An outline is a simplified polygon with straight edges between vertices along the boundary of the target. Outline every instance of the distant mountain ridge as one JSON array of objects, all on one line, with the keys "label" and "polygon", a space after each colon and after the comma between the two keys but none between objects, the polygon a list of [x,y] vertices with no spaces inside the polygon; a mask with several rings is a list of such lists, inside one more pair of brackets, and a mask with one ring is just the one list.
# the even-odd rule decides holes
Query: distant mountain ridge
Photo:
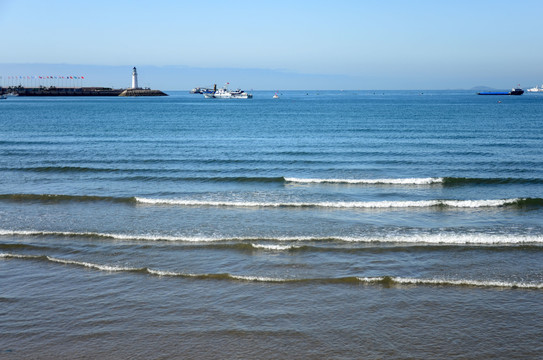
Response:
[{"label": "distant mountain ridge", "polygon": [[496,89],[491,87],[485,86],[476,86],[468,90],[477,91],[489,91],[498,90]]}]

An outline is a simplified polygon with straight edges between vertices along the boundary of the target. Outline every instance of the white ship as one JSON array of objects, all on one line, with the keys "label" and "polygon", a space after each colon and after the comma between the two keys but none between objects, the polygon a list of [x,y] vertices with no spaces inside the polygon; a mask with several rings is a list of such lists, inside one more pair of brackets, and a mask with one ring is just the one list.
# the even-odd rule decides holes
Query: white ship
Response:
[{"label": "white ship", "polygon": [[534,87],[526,90],[529,92],[543,92],[543,84],[542,86],[538,88],[537,86]]},{"label": "white ship", "polygon": [[253,97],[253,95],[245,92],[245,91],[239,89],[235,90],[228,90],[227,84],[223,88],[217,89],[216,85],[214,85],[213,92],[208,93],[204,93],[204,98],[214,98],[231,99],[229,98],[236,99],[249,99]]}]

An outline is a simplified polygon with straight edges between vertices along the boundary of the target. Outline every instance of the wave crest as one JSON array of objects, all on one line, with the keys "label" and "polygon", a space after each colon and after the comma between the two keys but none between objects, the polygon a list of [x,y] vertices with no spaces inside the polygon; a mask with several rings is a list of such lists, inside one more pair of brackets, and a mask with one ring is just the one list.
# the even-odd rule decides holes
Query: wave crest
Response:
[{"label": "wave crest", "polygon": [[246,201],[216,201],[202,200],[180,199],[169,199],[149,198],[135,197],[136,202],[143,204],[154,205],[198,206],[223,207],[284,208],[320,208],[343,209],[376,209],[399,208],[421,208],[440,207],[463,208],[474,208],[497,207],[508,205],[522,205],[531,200],[531,205],[539,205],[543,204],[543,199],[526,199],[515,198],[511,199],[469,200],[426,200],[404,201],[369,201],[349,202],[345,201],[327,202],[268,202]]},{"label": "wave crest", "polygon": [[371,185],[375,184],[390,185],[426,185],[442,183],[444,178],[400,178],[396,179],[392,178],[378,179],[332,179],[308,178],[304,178],[284,177],[285,181],[289,183],[306,183],[341,184],[366,184]]},{"label": "wave crest", "polygon": [[268,250],[275,251],[282,251],[296,249],[300,248],[300,246],[292,245],[283,245],[263,244],[258,244],[252,243],[254,244],[251,244],[253,248],[258,249]]},{"label": "wave crest", "polygon": [[507,234],[463,233],[428,233],[382,236],[371,235],[351,236],[281,236],[277,237],[255,236],[182,236],[151,234],[123,234],[88,232],[54,231],[24,230],[10,230],[0,229],[0,236],[47,236],[92,238],[132,241],[164,241],[198,243],[227,242],[252,242],[251,247],[272,250],[285,250],[297,248],[293,246],[270,244],[258,244],[258,242],[322,242],[377,243],[426,244],[463,245],[467,244],[480,245],[506,245],[529,244],[543,244],[543,234]]},{"label": "wave crest", "polygon": [[370,284],[382,285],[388,287],[405,285],[426,286],[460,287],[465,286],[471,287],[494,288],[543,289],[543,283],[521,282],[514,282],[498,280],[447,279],[441,279],[437,278],[431,279],[406,278],[393,276],[371,277],[364,277],[350,276],[335,278],[275,278],[263,276],[251,275],[236,275],[227,273],[207,274],[194,274],[152,269],[145,267],[140,268],[98,264],[81,261],[62,259],[44,255],[25,255],[5,253],[0,253],[0,259],[17,259],[22,260],[45,261],[66,265],[78,266],[101,271],[112,272],[125,272],[144,273],[149,275],[188,278],[203,280],[239,281],[250,282],[281,283],[304,283],[339,284]]},{"label": "wave crest", "polygon": [[288,183],[313,184],[350,184],[373,185],[431,185],[440,184],[444,186],[484,185],[525,184],[543,184],[543,179],[535,178],[480,178],[458,177],[435,177],[413,178],[396,178],[366,179],[327,178],[306,178],[284,177],[284,181]]}]

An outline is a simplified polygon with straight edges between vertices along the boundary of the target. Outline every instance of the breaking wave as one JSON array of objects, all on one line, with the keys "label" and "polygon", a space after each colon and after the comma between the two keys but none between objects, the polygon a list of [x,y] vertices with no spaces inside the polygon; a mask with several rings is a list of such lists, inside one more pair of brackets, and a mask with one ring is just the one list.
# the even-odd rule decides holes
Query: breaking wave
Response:
[{"label": "breaking wave", "polygon": [[275,251],[280,251],[296,249],[301,248],[301,246],[295,245],[284,245],[264,244],[258,244],[252,243],[251,246],[255,249],[259,249]]},{"label": "breaking wave", "polygon": [[181,199],[171,199],[149,198],[136,197],[135,200],[142,204],[157,205],[198,206],[223,207],[283,208],[287,207],[294,208],[318,208],[341,209],[375,209],[398,208],[430,208],[434,207],[447,208],[481,208],[511,206],[543,206],[543,199],[524,199],[520,198],[508,199],[486,200],[427,200],[405,201],[357,201],[303,202],[270,202],[248,201],[217,201],[203,200]]},{"label": "breaking wave", "polygon": [[389,287],[406,285],[417,286],[465,287],[496,288],[531,289],[543,289],[543,283],[523,282],[492,280],[450,279],[441,279],[437,278],[429,279],[425,279],[389,276],[373,277],[367,277],[349,276],[333,278],[278,278],[262,276],[242,275],[238,275],[226,273],[208,274],[198,274],[152,269],[145,267],[132,267],[98,264],[87,262],[74,260],[62,259],[45,255],[24,255],[8,253],[0,253],[0,259],[13,259],[39,261],[45,261],[65,265],[77,266],[107,272],[124,272],[141,273],[163,277],[172,277],[187,278],[201,280],[218,280],[252,282],[273,283],[309,283],[332,284],[355,284],[379,285]]},{"label": "breaking wave", "polygon": [[525,198],[474,200],[439,200],[391,201],[338,201],[316,202],[285,202],[247,201],[223,201],[184,199],[151,198],[139,197],[123,197],[80,195],[46,194],[0,194],[0,201],[23,202],[59,203],[64,202],[104,202],[130,204],[191,206],[226,207],[281,208],[317,208],[340,209],[375,209],[398,208],[477,208],[510,206],[517,207],[543,207],[543,198]]},{"label": "breaking wave", "polygon": [[[510,245],[533,244],[543,244],[543,234],[530,235],[522,234],[496,234],[474,233],[427,233],[381,236],[383,235],[341,236],[281,236],[277,237],[255,236],[183,236],[152,234],[125,234],[90,232],[54,231],[26,230],[14,230],[0,229],[0,236],[19,236],[23,237],[40,236],[73,237],[96,239],[106,239],[130,241],[163,241],[197,243],[234,242],[249,242],[254,249],[283,250],[294,249],[286,246],[288,242],[296,242],[296,247],[301,242],[315,242],[372,243],[413,244],[478,245]],[[263,241],[267,244],[258,244]]]},{"label": "breaking wave", "polygon": [[[443,176],[439,177],[391,178],[305,178],[289,176],[189,176],[180,175],[181,169],[175,169],[133,168],[101,167],[75,166],[36,166],[29,167],[0,168],[0,170],[11,171],[19,171],[43,173],[92,173],[101,174],[109,178],[124,181],[174,181],[227,183],[263,183],[304,184],[369,185],[415,186],[430,185],[438,185],[446,187],[451,187],[475,185],[537,184],[543,184],[543,178],[515,178],[511,177],[497,178],[453,177]],[[243,162],[243,160],[222,160],[228,162]],[[218,161],[210,160],[211,164]],[[203,161],[204,164],[210,161]]]},{"label": "breaking wave", "polygon": [[443,186],[485,185],[499,184],[543,184],[543,179],[533,178],[480,178],[458,177],[437,177],[415,178],[393,178],[371,179],[353,179],[331,178],[306,178],[284,177],[284,181],[288,183],[315,184],[353,184],[376,185],[432,185],[439,184]]},{"label": "breaking wave", "polygon": [[297,178],[285,177],[284,180],[289,183],[307,183],[350,184],[363,184],[402,185],[426,185],[443,183],[444,178],[416,178],[394,179],[330,179],[308,178]]}]

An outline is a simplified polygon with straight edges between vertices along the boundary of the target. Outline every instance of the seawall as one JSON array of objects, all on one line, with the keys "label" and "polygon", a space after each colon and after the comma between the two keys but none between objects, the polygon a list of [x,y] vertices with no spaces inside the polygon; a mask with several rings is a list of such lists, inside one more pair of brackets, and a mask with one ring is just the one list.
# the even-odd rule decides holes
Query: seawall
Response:
[{"label": "seawall", "polygon": [[0,94],[10,94],[20,96],[166,96],[168,95],[159,90],[143,89],[115,89],[103,87],[73,87],[69,88],[61,87],[39,87],[35,88],[19,87],[7,87],[9,88],[1,87]]},{"label": "seawall", "polygon": [[145,89],[126,89],[119,94],[119,96],[166,96],[168,95],[159,90]]}]

